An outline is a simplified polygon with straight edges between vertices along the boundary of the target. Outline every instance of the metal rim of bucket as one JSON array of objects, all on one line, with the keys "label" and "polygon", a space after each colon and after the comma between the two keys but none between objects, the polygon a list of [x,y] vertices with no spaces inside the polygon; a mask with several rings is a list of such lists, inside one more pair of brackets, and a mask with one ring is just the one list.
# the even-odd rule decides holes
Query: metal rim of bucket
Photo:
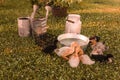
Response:
[{"label": "metal rim of bucket", "polygon": [[80,19],[80,15],[76,14],[68,14],[67,18],[68,17],[70,16],[79,17]]},{"label": "metal rim of bucket", "polygon": [[16,19],[20,20],[29,20],[31,18],[27,17],[20,17]]}]

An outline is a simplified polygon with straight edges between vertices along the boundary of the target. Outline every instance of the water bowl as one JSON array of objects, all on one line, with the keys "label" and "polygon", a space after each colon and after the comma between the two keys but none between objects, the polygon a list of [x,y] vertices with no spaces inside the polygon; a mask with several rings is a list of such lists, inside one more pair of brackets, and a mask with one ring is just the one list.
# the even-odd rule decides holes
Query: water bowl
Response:
[{"label": "water bowl", "polygon": [[60,43],[61,44],[65,46],[70,46],[71,43],[75,41],[78,42],[78,43],[81,47],[85,49],[87,46],[89,42],[89,38],[85,36],[80,34],[70,33],[64,33],[66,34],[62,34],[57,37],[59,38],[57,38]]}]

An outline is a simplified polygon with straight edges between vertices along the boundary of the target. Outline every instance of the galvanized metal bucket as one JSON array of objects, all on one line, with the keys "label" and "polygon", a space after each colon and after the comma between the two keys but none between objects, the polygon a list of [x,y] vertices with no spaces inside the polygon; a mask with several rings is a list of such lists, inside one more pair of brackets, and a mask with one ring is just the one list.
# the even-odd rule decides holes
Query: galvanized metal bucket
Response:
[{"label": "galvanized metal bucket", "polygon": [[27,17],[20,17],[17,19],[18,23],[18,33],[20,37],[28,37],[30,34],[30,19]]},{"label": "galvanized metal bucket", "polygon": [[48,29],[47,22],[46,18],[36,18],[32,20],[32,26],[31,26],[33,31],[38,35],[42,34],[46,32],[47,32],[47,27]]}]

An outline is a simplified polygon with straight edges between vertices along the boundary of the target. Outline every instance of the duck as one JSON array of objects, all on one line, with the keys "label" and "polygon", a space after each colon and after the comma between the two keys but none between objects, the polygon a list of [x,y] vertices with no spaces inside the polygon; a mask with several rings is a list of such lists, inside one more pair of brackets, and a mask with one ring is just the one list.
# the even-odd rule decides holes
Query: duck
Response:
[{"label": "duck", "polygon": [[64,46],[60,48],[55,49],[54,52],[59,56],[65,59],[65,60],[69,60],[69,57],[68,56],[74,53],[75,49],[76,45],[77,46],[76,42],[73,42],[69,45],[71,46]]}]

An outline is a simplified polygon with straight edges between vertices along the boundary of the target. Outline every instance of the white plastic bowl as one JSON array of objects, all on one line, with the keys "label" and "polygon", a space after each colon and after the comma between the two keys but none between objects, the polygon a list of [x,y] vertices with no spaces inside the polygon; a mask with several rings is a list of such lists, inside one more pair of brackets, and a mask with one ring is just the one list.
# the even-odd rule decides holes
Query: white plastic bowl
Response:
[{"label": "white plastic bowl", "polygon": [[58,39],[58,40],[61,44],[66,46],[70,46],[70,44],[74,41],[78,42],[78,44],[82,47],[83,47],[87,46],[89,42],[89,38],[85,36],[80,34],[70,33],[67,33],[59,35],[57,39]]}]

